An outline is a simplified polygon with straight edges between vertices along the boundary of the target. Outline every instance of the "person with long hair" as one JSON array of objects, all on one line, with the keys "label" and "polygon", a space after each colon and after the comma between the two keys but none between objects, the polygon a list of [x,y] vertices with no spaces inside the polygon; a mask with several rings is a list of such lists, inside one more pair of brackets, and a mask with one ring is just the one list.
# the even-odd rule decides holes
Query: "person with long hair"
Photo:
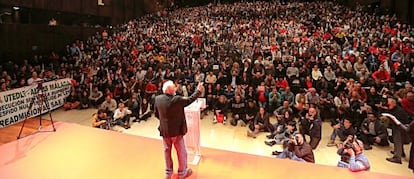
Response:
[{"label": "person with long hair", "polygon": [[143,98],[139,108],[138,122],[143,121],[147,121],[151,116],[153,112],[152,112],[150,103],[148,101],[146,98]]},{"label": "person with long hair", "polygon": [[249,126],[249,130],[247,132],[247,136],[249,137],[256,138],[260,131],[261,132],[272,132],[274,131],[274,127],[273,126],[269,121],[270,115],[268,112],[267,113],[264,107],[260,107],[259,110],[259,111],[256,116],[253,123],[250,124],[254,126]]}]

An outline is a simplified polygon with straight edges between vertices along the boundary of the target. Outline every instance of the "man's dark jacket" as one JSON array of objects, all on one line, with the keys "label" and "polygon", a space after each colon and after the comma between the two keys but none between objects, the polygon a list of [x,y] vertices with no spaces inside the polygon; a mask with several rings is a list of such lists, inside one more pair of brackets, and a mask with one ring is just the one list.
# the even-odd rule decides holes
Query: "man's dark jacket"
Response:
[{"label": "man's dark jacket", "polygon": [[166,137],[174,137],[187,134],[187,127],[185,115],[184,108],[196,100],[201,93],[201,92],[197,90],[189,97],[178,96],[180,95],[175,96],[167,94],[163,94],[159,95],[155,98],[155,102],[154,106],[155,110],[155,115],[160,121],[159,131],[161,136]]}]

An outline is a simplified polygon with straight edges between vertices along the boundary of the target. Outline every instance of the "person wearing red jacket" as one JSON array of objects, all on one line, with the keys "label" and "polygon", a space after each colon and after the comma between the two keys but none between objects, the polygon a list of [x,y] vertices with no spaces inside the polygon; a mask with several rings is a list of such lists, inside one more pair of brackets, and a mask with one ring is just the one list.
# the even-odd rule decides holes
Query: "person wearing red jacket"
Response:
[{"label": "person wearing red jacket", "polygon": [[407,91],[406,97],[401,100],[401,102],[400,102],[403,109],[412,116],[414,116],[414,93],[410,91],[408,93]]},{"label": "person wearing red jacket", "polygon": [[382,81],[380,82],[387,82],[389,81],[391,76],[389,72],[385,70],[383,66],[381,65],[379,69],[372,74],[372,78],[375,80],[379,79],[380,80]]}]

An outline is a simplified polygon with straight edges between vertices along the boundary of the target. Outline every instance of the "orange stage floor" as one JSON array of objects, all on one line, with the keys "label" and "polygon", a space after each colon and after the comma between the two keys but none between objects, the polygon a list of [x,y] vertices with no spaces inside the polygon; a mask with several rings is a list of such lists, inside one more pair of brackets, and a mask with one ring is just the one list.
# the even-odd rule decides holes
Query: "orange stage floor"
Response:
[{"label": "orange stage floor", "polygon": [[[38,133],[0,146],[0,178],[9,179],[18,179],[37,178],[41,179],[70,178],[78,179],[83,178],[132,178],[148,179],[164,177],[164,164],[161,140],[140,137],[73,124],[59,122],[55,124],[58,132],[46,133]],[[372,178],[410,178],[369,172],[352,173],[345,169],[333,167],[272,158],[207,148],[202,148],[202,158],[198,166],[189,165],[194,171],[190,178],[212,178],[216,179],[229,178],[305,178],[331,179],[336,178],[359,178],[363,179]]]}]

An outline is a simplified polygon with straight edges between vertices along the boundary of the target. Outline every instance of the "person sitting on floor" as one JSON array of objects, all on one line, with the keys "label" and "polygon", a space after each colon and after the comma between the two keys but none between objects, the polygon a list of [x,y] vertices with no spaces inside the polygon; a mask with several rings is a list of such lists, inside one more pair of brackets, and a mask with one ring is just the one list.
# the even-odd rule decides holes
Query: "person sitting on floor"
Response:
[{"label": "person sitting on floor", "polygon": [[141,99],[138,94],[139,93],[135,93],[131,95],[131,96],[128,100],[126,104],[127,108],[132,111],[131,117],[132,117],[136,118],[132,121],[134,122],[138,122],[139,121],[139,117],[140,103]]},{"label": "person sitting on floor", "polygon": [[122,126],[126,129],[129,129],[130,127],[130,116],[132,113],[129,109],[125,108],[124,104],[123,103],[119,103],[118,107],[115,111],[113,116],[114,124],[117,124]]},{"label": "person sitting on floor", "polygon": [[246,105],[244,101],[242,101],[242,99],[240,95],[236,95],[234,99],[231,104],[231,109],[233,120],[232,118],[231,125],[236,126],[237,126],[239,120],[243,121],[242,122],[241,126],[246,126],[245,119],[244,121],[245,113],[245,109]]},{"label": "person sitting on floor", "polygon": [[300,119],[300,127],[299,129],[301,134],[304,136],[305,134],[310,136],[310,140],[309,144],[311,145],[312,149],[316,149],[321,139],[322,129],[322,122],[318,113],[316,109],[312,107],[311,107],[305,115],[305,116]]},{"label": "person sitting on floor", "polygon": [[361,129],[360,137],[362,141],[364,144],[364,150],[368,150],[373,149],[371,145],[376,144],[380,145],[381,146],[388,146],[389,144],[388,139],[388,135],[387,130],[384,124],[379,120],[378,119],[376,114],[374,113],[368,113],[367,115],[367,119],[366,119],[362,122]]},{"label": "person sitting on floor", "polygon": [[100,109],[99,111],[98,109],[98,112],[92,115],[92,127],[105,129],[109,129],[109,125],[108,127],[107,123],[109,119],[105,111],[105,110]]},{"label": "person sitting on floor", "polygon": [[70,95],[66,98],[66,101],[64,105],[63,106],[66,111],[68,111],[66,110],[76,109],[80,106],[80,102],[79,97],[76,93],[75,91],[72,91]]},{"label": "person sitting on floor", "polygon": [[117,107],[117,102],[110,96],[112,95],[108,95],[103,103],[101,104],[100,109],[101,109],[105,110],[108,115],[108,116],[112,116]]},{"label": "person sitting on floor", "polygon": [[149,104],[146,98],[143,98],[140,106],[139,111],[138,122],[143,121],[147,121],[151,116],[153,112],[151,109],[151,104]]},{"label": "person sitting on floor", "polygon": [[329,147],[334,146],[336,146],[335,141],[336,137],[338,136],[341,141],[345,141],[347,136],[351,135],[355,135],[357,131],[356,130],[352,125],[353,125],[353,121],[348,117],[345,117],[341,122],[335,125],[333,125],[333,131],[330,138],[330,141],[327,146]]},{"label": "person sitting on floor", "polygon": [[99,90],[97,86],[96,86],[92,88],[92,83],[91,85],[89,97],[88,99],[89,99],[91,104],[95,107],[96,107],[100,104],[102,103],[103,99],[103,93],[100,91]]},{"label": "person sitting on floor", "polygon": [[81,91],[80,102],[80,109],[85,109],[89,108],[90,104],[89,99],[88,100],[89,95],[87,90],[86,90],[82,92]]},{"label": "person sitting on floor", "polygon": [[256,138],[257,134],[264,131],[267,132],[272,132],[274,131],[274,127],[273,126],[270,122],[269,120],[270,114],[267,112],[266,111],[264,107],[260,107],[259,110],[259,111],[255,118],[253,123],[249,126],[249,130],[247,132],[247,136],[249,137]]},{"label": "person sitting on floor", "polygon": [[312,148],[309,144],[304,141],[304,136],[299,133],[295,133],[294,137],[284,141],[283,146],[283,152],[273,152],[273,154],[277,154],[277,158],[288,158],[292,160],[305,162],[314,163],[315,163],[315,160]]},{"label": "person sitting on floor", "polygon": [[286,123],[286,127],[284,127],[282,128],[282,132],[276,134],[273,139],[269,140],[270,141],[265,141],[265,144],[271,146],[281,143],[281,142],[289,139],[294,137],[294,133],[297,132],[296,124],[297,123],[293,120]]},{"label": "person sitting on floor", "polygon": [[349,170],[353,172],[364,171],[368,171],[370,168],[370,164],[367,157],[365,155],[362,151],[363,151],[363,146],[364,146],[362,141],[356,139],[356,136],[349,135],[343,144],[339,144],[337,152],[341,157],[341,159],[338,163],[338,167],[348,168]]},{"label": "person sitting on floor", "polygon": [[215,125],[218,121],[217,117],[220,115],[224,116],[223,117],[223,124],[226,124],[227,117],[227,113],[228,105],[226,97],[224,95],[220,95],[220,96],[215,106],[214,107],[214,111],[213,122]]},{"label": "person sitting on floor", "polygon": [[[250,127],[250,126],[254,126],[252,124],[254,121],[255,117],[259,110],[255,103],[253,99],[249,99],[247,103],[245,119],[244,123]],[[251,128],[251,130],[254,130],[254,128]]]},{"label": "person sitting on floor", "polygon": [[275,130],[269,135],[265,136],[269,139],[271,139],[275,137],[275,135],[282,133],[283,133],[286,127],[286,125],[289,121],[293,120],[293,114],[286,110],[282,115],[278,115],[276,116],[277,122],[274,124],[273,125]]}]

